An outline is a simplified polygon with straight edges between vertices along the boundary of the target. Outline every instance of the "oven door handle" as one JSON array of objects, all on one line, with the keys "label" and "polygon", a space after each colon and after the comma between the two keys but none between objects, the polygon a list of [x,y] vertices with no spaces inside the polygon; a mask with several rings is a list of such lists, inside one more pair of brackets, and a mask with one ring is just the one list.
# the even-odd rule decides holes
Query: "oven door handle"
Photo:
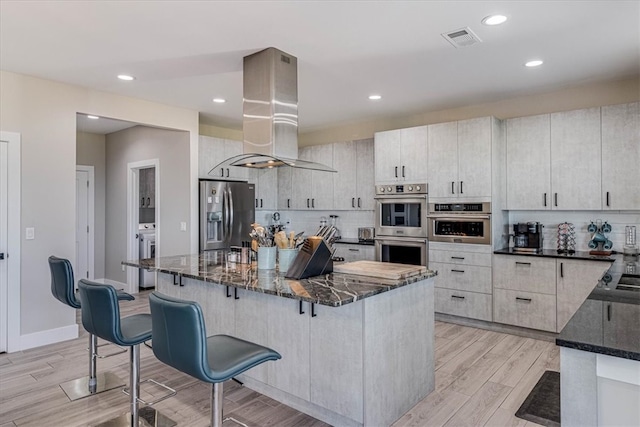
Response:
[{"label": "oven door handle", "polygon": [[435,215],[430,213],[427,218],[434,219],[445,219],[455,221],[470,219],[471,220],[475,219],[479,219],[488,220],[492,218],[490,214],[485,215],[467,214],[452,215],[450,214],[446,215],[438,214]]},{"label": "oven door handle", "polygon": [[420,245],[428,243],[428,239],[423,238],[403,237],[395,238],[397,237],[381,237],[379,238],[374,238],[375,243],[383,244],[392,243],[415,243]]}]

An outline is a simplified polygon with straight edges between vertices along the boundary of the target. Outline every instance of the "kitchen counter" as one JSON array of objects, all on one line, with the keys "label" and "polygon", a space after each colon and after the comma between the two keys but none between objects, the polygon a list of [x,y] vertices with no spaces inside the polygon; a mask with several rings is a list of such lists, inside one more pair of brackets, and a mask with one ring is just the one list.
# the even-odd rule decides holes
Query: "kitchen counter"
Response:
[{"label": "kitchen counter", "polygon": [[584,251],[577,251],[571,254],[567,253],[558,254],[557,250],[548,249],[544,249],[540,252],[536,253],[522,252],[517,252],[510,248],[504,248],[502,249],[496,250],[492,253],[500,255],[514,255],[523,256],[544,257],[566,259],[601,261],[611,262],[611,261],[615,260],[615,255],[604,256],[592,255]]},{"label": "kitchen counter", "polygon": [[257,270],[255,265],[225,264],[225,251],[211,251],[202,254],[123,262],[128,266],[151,269],[157,271],[157,291],[175,297],[198,302],[202,308],[207,334],[227,334],[273,348],[282,355],[282,360],[253,368],[238,376],[245,386],[332,425],[349,426],[387,426],[392,424],[435,389],[434,303],[433,271],[405,280],[394,280],[334,273],[302,280],[285,279],[277,270]]},{"label": "kitchen counter", "polygon": [[[226,286],[319,304],[336,307],[351,303],[433,277],[436,273],[428,270],[425,274],[401,280],[393,280],[364,276],[359,276],[336,273],[300,280],[287,279],[277,270],[257,270],[256,263],[246,264],[233,263],[227,266],[225,260],[225,251],[207,251],[200,254],[164,257],[156,259],[147,259],[132,261],[123,261],[123,265],[154,270],[160,272]],[[177,276],[176,281],[182,280]]]}]

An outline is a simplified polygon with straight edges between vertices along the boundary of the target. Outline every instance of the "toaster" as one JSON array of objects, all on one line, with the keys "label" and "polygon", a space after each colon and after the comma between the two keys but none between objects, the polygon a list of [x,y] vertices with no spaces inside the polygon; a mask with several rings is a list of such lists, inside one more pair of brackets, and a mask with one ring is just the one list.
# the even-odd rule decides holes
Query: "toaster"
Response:
[{"label": "toaster", "polygon": [[375,228],[373,227],[359,227],[358,230],[358,240],[361,241],[369,241],[373,242],[375,235]]}]

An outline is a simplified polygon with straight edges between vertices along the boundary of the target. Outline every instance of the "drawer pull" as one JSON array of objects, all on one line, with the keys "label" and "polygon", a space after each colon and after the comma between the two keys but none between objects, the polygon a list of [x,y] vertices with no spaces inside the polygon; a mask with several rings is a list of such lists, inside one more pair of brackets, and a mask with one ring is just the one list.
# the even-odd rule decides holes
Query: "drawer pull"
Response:
[{"label": "drawer pull", "polygon": [[451,294],[451,298],[464,300],[465,298],[464,296],[452,295]]},{"label": "drawer pull", "polygon": [[530,298],[529,298],[516,297],[516,300],[518,301],[527,302],[525,303],[529,303],[533,300]]},{"label": "drawer pull", "polygon": [[464,270],[460,270],[452,269],[451,272],[462,273],[466,272]]},{"label": "drawer pull", "polygon": [[463,260],[466,258],[462,257],[453,257],[452,255],[451,259]]},{"label": "drawer pull", "polygon": [[359,252],[359,249],[349,248],[349,251],[355,252]]},{"label": "drawer pull", "polygon": [[531,263],[529,262],[517,262],[516,260],[515,264],[520,265],[526,265],[531,266]]}]

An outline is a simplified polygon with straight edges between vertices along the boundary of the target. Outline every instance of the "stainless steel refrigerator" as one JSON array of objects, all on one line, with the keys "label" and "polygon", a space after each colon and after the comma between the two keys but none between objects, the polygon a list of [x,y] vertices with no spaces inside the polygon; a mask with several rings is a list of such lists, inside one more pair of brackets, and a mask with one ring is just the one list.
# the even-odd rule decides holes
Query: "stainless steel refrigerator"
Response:
[{"label": "stainless steel refrigerator", "polygon": [[241,246],[243,241],[250,241],[251,224],[255,222],[255,210],[254,206],[255,196],[255,185],[244,182],[235,182],[204,180],[200,180],[200,251],[229,248],[231,246]]}]

